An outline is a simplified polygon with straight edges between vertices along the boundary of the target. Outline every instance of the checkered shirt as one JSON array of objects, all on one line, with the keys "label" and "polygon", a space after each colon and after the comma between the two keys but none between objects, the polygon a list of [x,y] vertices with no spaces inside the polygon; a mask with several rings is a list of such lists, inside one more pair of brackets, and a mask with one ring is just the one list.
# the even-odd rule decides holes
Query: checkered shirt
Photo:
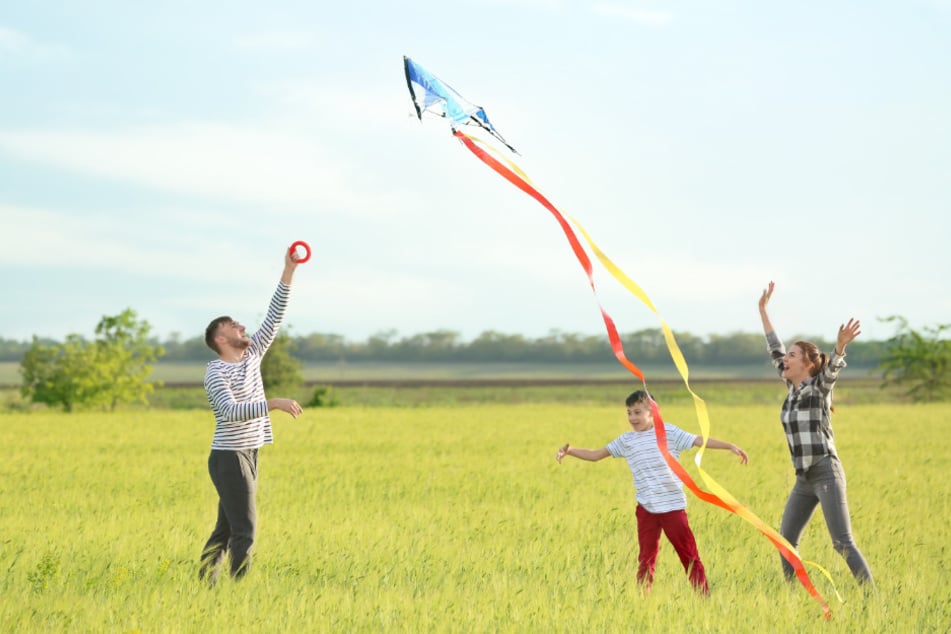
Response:
[{"label": "checkered shirt", "polygon": [[[833,351],[826,366],[820,373],[797,386],[790,381],[785,381],[790,391],[782,406],[781,420],[787,439],[793,465],[797,474],[803,473],[826,456],[837,457],[831,420],[832,391],[841,369],[846,367],[845,357]],[[768,347],[774,367],[782,374],[782,362],[786,349],[774,331],[766,335]]]}]

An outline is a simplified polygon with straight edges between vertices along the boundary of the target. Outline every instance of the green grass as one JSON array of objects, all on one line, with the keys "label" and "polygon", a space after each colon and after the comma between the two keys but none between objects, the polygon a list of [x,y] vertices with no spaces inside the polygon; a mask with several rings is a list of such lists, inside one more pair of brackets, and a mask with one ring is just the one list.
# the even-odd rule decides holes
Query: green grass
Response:
[{"label": "green grass", "polygon": [[[834,551],[819,514],[810,524],[801,546],[802,556],[827,567],[846,603],[840,605],[822,575],[812,577],[835,611],[832,621],[822,621],[820,606],[799,587],[782,583],[777,552],[753,527],[738,518],[689,495],[688,512],[711,583],[711,599],[694,597],[670,545],[663,542],[653,593],[644,598],[633,585],[636,552],[633,491],[624,461],[555,463],[553,456],[560,443],[599,447],[626,428],[622,405],[554,403],[486,404],[452,406],[311,408],[299,421],[276,415],[276,444],[262,449],[259,501],[260,530],[252,573],[239,584],[227,580],[211,591],[195,580],[197,555],[214,521],[215,495],[204,467],[213,424],[207,411],[134,411],[67,415],[41,411],[0,414],[0,439],[6,451],[0,466],[0,632],[191,632],[230,631],[311,632],[947,632],[948,575],[951,445],[945,430],[951,406],[841,404],[835,420],[838,444],[848,475],[854,534],[877,578],[878,595],[864,596]],[[776,525],[793,478],[778,421],[778,404],[725,406],[708,397],[714,435],[741,444],[752,460],[745,468],[724,452],[707,451],[704,468],[768,524]],[[693,430],[696,421],[689,403],[660,403],[667,419]],[[681,461],[694,475],[693,452]]]},{"label": "green grass", "polygon": [[[537,384],[502,383],[489,385],[458,385],[451,382],[402,386],[356,385],[320,385],[276,392],[305,404],[310,402],[316,390],[329,389],[336,403],[345,406],[386,407],[424,407],[494,403],[498,404],[561,403],[571,405],[601,405],[614,402],[622,402],[629,392],[642,386],[628,379],[622,382],[547,384],[541,381]],[[693,392],[707,402],[732,405],[774,404],[781,401],[786,390],[780,381],[732,381],[698,381],[692,384]],[[878,380],[841,380],[836,389],[836,402],[841,405],[901,402],[902,396],[894,389],[881,389]],[[166,387],[156,390],[150,401],[154,407],[178,409],[208,406],[203,388],[178,388]],[[693,397],[679,380],[650,382],[650,390],[661,405],[693,403]]]}]

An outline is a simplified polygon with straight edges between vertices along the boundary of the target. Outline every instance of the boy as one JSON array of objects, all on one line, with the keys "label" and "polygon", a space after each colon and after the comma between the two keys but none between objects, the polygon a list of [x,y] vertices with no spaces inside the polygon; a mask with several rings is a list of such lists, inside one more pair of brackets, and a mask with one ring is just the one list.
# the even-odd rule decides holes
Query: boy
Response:
[{"label": "boy", "polygon": [[[627,416],[633,431],[625,432],[602,449],[586,449],[573,447],[568,444],[559,449],[556,458],[560,464],[565,455],[589,461],[598,461],[609,456],[626,459],[633,475],[637,504],[636,513],[639,547],[637,580],[648,592],[652,584],[662,530],[674,547],[694,588],[703,595],[709,595],[708,582],[685,511],[686,501],[682,483],[669,468],[658,448],[651,412],[651,398],[645,389],[633,392],[626,400]],[[664,422],[669,450],[674,459],[678,459],[681,451],[702,445],[702,438]],[[748,462],[747,454],[736,445],[708,437],[707,447],[713,449],[726,449],[740,456],[742,465]]]}]

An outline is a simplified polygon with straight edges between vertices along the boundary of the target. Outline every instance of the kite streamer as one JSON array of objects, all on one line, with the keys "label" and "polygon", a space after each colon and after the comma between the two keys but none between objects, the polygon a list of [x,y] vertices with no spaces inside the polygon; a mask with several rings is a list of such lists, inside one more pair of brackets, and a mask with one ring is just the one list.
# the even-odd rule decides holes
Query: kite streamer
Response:
[{"label": "kite streamer", "polygon": [[[645,292],[604,254],[577,220],[560,211],[534,187],[523,170],[486,143],[462,132],[452,125],[452,133],[465,147],[490,168],[534,199],[550,212],[561,227],[579,263],[585,272],[601,313],[615,358],[646,386],[646,376],[626,355],[614,321],[601,304],[595,285],[591,260],[571,226],[577,228],[599,261],[614,278],[648,307],[660,320],[668,350],[693,400],[701,429],[702,443],[695,460],[699,472],[709,491],[705,491],[698,486],[684,468],[669,452],[663,421],[658,405],[651,399],[652,415],[660,451],[671,470],[698,498],[738,515],[758,529],[793,567],[798,579],[813,598],[820,604],[827,619],[831,617],[830,607],[813,585],[795,548],[780,534],[740,503],[702,468],[702,458],[709,436],[709,418],[705,402],[690,388],[687,363],[668,324],[664,321]],[[412,87],[425,90],[431,84],[441,87],[446,85],[404,56],[407,80],[420,120],[424,110],[443,101],[451,101],[452,97],[445,89],[434,94],[426,93],[421,97]],[[488,121],[482,109],[465,102],[469,108],[477,108],[474,115],[463,116],[443,114],[459,124],[481,126],[505,143]],[[456,105],[445,105],[444,113],[463,112],[466,108]],[[827,571],[816,563],[808,562],[816,567],[832,581]],[[483,145],[500,158],[495,158],[479,145]]]},{"label": "kite streamer", "polygon": [[[701,427],[703,441],[696,458],[699,473],[712,493],[700,489],[680,463],[669,453],[663,421],[658,405],[651,399],[651,408],[659,448],[669,467],[698,498],[736,514],[755,526],[777,549],[793,567],[800,581],[810,594],[820,603],[827,618],[831,615],[830,607],[814,587],[795,549],[784,537],[744,506],[702,469],[701,458],[709,433],[709,421],[705,402],[688,386],[689,369],[671,330],[661,317],[661,322],[668,349],[694,401]],[[535,199],[552,213],[561,226],[577,258],[587,274],[591,288],[597,296],[590,259],[562,212],[556,208],[522,176],[524,172],[520,169],[510,169],[475,144],[480,140],[454,129],[453,134],[477,157],[511,183]],[[602,264],[626,288],[645,303],[660,319],[659,314],[646,293],[605,255],[575,219],[570,221],[578,228]],[[612,349],[619,362],[640,379],[646,388],[646,379],[642,371],[626,357],[615,323],[598,301],[608,333]]]}]

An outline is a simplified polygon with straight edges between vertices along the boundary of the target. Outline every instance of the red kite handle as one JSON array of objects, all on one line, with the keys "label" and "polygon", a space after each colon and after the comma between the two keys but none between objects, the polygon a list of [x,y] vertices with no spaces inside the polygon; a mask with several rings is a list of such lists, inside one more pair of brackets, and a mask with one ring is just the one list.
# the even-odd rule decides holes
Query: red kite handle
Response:
[{"label": "red kite handle", "polygon": [[289,252],[294,253],[299,246],[304,248],[306,252],[305,256],[302,258],[298,258],[297,263],[299,264],[307,262],[311,256],[311,248],[305,241],[300,240],[293,242],[289,249]]}]

